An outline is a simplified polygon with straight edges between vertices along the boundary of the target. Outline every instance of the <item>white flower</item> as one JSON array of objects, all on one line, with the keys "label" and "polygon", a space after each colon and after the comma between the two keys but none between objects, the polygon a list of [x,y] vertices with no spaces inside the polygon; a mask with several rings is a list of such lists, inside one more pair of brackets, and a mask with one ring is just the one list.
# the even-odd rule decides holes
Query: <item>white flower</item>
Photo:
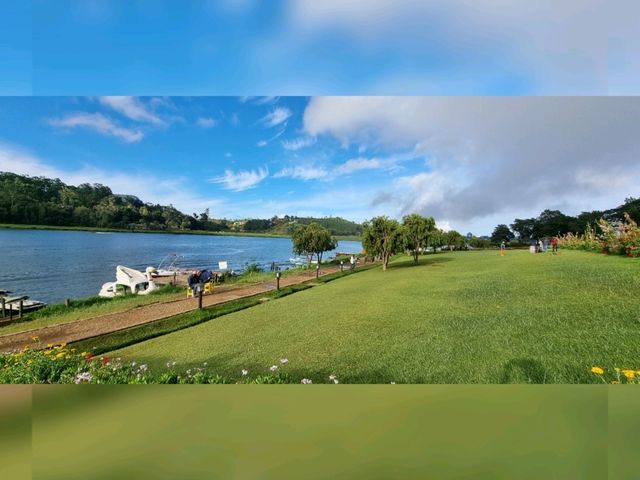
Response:
[{"label": "white flower", "polygon": [[272,365],[270,368],[271,373],[272,372],[274,372],[279,368],[276,365]]},{"label": "white flower", "polygon": [[241,374],[242,372],[242,376],[246,376],[248,374],[248,370],[244,369],[242,369]]},{"label": "white flower", "polygon": [[136,366],[136,362],[134,360],[131,364],[132,367],[135,367]]},{"label": "white flower", "polygon": [[286,358],[281,358],[280,361],[281,364],[286,364],[290,361]]},{"label": "white flower", "polygon": [[74,384],[78,384],[86,382],[90,382],[92,379],[92,375],[88,372],[86,372],[82,371],[77,374],[74,380]]},{"label": "white flower", "polygon": [[203,366],[207,366],[207,362],[203,362]]},{"label": "white flower", "polygon": [[338,379],[334,378],[333,381],[334,384],[338,384],[339,383]]},{"label": "white flower", "polygon": [[334,381],[336,379],[336,375],[333,375],[333,374],[329,376],[329,380]]},{"label": "white flower", "polygon": [[304,378],[303,378],[301,382],[303,384],[312,384],[312,380]]},{"label": "white flower", "polygon": [[139,366],[139,370],[142,372],[143,372],[147,371],[148,367],[146,364],[142,364]]}]

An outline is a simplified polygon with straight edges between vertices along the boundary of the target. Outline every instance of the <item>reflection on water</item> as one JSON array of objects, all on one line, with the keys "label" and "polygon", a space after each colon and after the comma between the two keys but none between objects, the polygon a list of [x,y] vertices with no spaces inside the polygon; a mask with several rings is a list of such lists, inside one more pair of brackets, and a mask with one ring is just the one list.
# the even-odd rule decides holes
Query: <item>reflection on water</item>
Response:
[{"label": "reflection on water", "polygon": [[[0,229],[0,250],[2,257],[0,264],[0,288],[50,303],[60,302],[65,298],[81,298],[97,294],[103,283],[115,280],[115,269],[118,264],[141,270],[151,265],[156,267],[167,255],[176,254],[182,256],[178,266],[186,267],[216,269],[219,261],[227,261],[230,269],[241,270],[246,263],[257,263],[267,268],[272,262],[287,263],[293,257],[291,240],[287,238],[276,238],[128,233],[101,233],[69,231],[22,230]],[[337,251],[348,253],[361,251],[361,242],[340,240]]]}]

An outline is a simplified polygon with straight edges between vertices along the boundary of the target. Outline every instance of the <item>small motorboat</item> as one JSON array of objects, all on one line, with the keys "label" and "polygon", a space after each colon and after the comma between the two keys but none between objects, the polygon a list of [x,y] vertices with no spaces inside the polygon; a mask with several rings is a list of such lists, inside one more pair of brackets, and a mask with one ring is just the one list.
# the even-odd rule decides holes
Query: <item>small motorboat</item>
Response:
[{"label": "small motorboat", "polygon": [[150,272],[143,273],[137,270],[118,265],[116,269],[116,282],[108,282],[103,285],[98,295],[107,298],[129,294],[145,295],[150,293],[159,287],[154,283]]}]

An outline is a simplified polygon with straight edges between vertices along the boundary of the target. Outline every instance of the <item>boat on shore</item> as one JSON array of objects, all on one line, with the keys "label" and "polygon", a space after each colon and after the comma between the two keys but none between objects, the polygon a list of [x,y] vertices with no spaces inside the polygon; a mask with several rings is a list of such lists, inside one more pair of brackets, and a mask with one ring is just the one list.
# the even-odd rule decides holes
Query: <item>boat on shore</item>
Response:
[{"label": "boat on shore", "polygon": [[0,290],[0,300],[4,311],[0,311],[0,315],[5,317],[7,316],[11,316],[20,312],[20,303],[22,303],[22,312],[25,313],[32,312],[47,306],[46,302],[30,299],[27,295],[19,296],[9,296],[10,292],[6,290]]},{"label": "boat on shore", "polygon": [[149,269],[144,274],[137,270],[119,265],[116,268],[116,282],[108,282],[103,285],[98,295],[101,297],[109,298],[130,293],[140,295],[145,295],[150,293],[158,288],[152,279]]}]

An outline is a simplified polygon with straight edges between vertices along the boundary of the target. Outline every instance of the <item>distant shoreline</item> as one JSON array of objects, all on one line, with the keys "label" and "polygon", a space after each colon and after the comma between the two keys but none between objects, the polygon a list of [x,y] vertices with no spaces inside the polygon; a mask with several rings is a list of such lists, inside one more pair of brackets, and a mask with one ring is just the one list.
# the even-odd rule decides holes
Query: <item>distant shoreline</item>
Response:
[{"label": "distant shoreline", "polygon": [[[215,231],[185,230],[139,230],[74,226],[57,226],[41,225],[19,224],[0,224],[0,229],[27,230],[47,230],[70,231],[102,232],[117,233],[167,234],[176,235],[190,235],[223,236],[256,237],[271,238],[291,238],[290,235],[286,235],[266,233]],[[357,236],[345,236],[337,235],[333,238],[340,240],[360,241],[362,239]]]}]

